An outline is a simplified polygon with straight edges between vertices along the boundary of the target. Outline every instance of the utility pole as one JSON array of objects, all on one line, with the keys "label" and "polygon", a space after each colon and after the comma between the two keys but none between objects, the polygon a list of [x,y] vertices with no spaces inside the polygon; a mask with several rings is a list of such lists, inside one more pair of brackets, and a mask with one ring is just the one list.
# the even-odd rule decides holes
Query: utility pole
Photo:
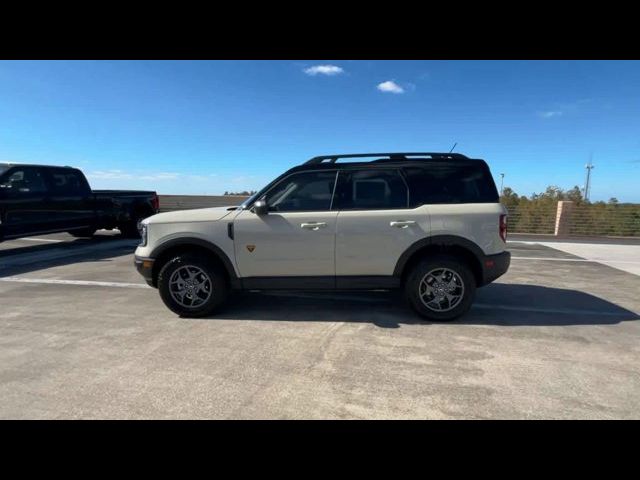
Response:
[{"label": "utility pole", "polygon": [[592,164],[593,154],[591,154],[589,162],[585,167],[587,171],[586,174],[586,178],[584,190],[584,194],[583,194],[585,201],[589,202],[590,188],[590,184],[591,170],[596,167]]},{"label": "utility pole", "polygon": [[500,173],[501,178],[500,191],[500,196],[503,196],[503,182],[505,174],[504,173]]}]

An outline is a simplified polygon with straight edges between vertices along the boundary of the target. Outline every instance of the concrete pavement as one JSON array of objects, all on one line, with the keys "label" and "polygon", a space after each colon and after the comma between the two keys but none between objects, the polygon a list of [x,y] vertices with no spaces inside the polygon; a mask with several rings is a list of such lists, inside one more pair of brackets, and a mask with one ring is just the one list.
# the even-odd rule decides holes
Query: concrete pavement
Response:
[{"label": "concrete pavement", "polygon": [[165,308],[154,289],[146,288],[132,265],[133,242],[109,237],[80,242],[63,235],[40,238],[62,242],[17,241],[0,244],[0,418],[640,418],[640,277],[545,245],[510,243],[513,259],[510,271],[495,284],[479,289],[474,309],[464,318],[448,325],[422,322],[392,293],[260,293],[237,295],[221,314],[207,319],[180,319]]}]

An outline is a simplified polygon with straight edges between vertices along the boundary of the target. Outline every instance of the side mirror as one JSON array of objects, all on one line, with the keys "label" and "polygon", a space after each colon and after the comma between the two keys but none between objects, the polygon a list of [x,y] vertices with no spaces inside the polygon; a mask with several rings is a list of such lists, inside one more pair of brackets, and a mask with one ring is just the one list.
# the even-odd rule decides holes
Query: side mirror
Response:
[{"label": "side mirror", "polygon": [[268,206],[265,200],[257,200],[253,205],[253,211],[258,215],[263,215],[268,214]]}]

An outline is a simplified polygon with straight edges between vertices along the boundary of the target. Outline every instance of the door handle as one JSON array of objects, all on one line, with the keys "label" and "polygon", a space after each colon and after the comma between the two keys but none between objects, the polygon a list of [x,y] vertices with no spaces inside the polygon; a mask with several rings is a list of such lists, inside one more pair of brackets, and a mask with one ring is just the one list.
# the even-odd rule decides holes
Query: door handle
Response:
[{"label": "door handle", "polygon": [[324,228],[328,225],[327,224],[326,222],[311,222],[307,223],[301,223],[301,228],[313,230],[315,231],[321,229],[319,228]]},{"label": "door handle", "polygon": [[411,225],[413,225],[417,222],[413,221],[391,221],[390,224],[391,227],[402,228],[407,228]]}]

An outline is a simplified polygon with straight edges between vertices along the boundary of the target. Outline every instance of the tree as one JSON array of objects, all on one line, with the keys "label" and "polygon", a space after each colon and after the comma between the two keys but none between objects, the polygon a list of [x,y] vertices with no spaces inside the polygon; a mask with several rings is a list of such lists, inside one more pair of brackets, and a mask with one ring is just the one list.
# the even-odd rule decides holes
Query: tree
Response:
[{"label": "tree", "polygon": [[509,187],[504,187],[502,195],[500,198],[501,203],[505,205],[508,209],[511,206],[516,206],[519,202],[519,198],[517,194]]},{"label": "tree", "polygon": [[567,191],[565,195],[566,199],[574,202],[577,204],[581,204],[584,200],[581,189],[577,186],[574,186],[573,188]]}]

